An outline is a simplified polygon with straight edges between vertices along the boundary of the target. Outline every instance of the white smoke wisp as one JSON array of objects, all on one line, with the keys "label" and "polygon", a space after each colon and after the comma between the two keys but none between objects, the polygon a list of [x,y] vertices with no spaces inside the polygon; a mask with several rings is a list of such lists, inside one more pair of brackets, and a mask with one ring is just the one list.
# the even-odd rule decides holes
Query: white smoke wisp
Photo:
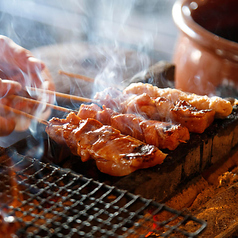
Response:
[{"label": "white smoke wisp", "polygon": [[[40,48],[36,57],[44,61],[49,68],[54,80],[58,77],[58,71],[62,70],[74,73],[78,73],[95,79],[94,84],[85,83],[82,87],[83,82],[69,79],[61,80],[62,84],[56,85],[56,91],[60,91],[64,87],[68,87],[69,91],[64,92],[80,96],[93,97],[97,91],[101,91],[106,86],[116,86],[122,90],[125,80],[132,78],[136,73],[145,72],[151,64],[151,58],[147,53],[160,43],[166,42],[163,37],[157,38],[157,28],[163,24],[161,15],[157,15],[155,8],[163,2],[159,0],[147,0],[143,1],[139,0],[80,0],[58,1],[54,2],[45,0],[39,1],[18,1],[2,1],[1,10],[6,13],[2,15],[0,21],[7,15],[11,16],[9,23],[5,28],[9,37],[22,46],[31,50],[36,46]],[[37,116],[41,116],[46,108],[42,106],[35,112]],[[30,85],[31,78],[21,72],[24,77],[26,85]],[[47,94],[43,94],[39,96],[42,101],[47,100]],[[82,45],[86,46],[83,51],[77,45]],[[153,15],[148,11],[154,11]],[[140,3],[142,7],[138,10]],[[46,46],[44,49],[40,46]],[[143,9],[144,5],[147,9]]]},{"label": "white smoke wisp", "polygon": [[[132,15],[135,15],[134,11],[137,1],[133,0],[130,1],[122,0],[120,1],[100,1],[98,5],[97,11],[103,13],[100,20],[97,22],[95,27],[98,33],[90,35],[90,39],[94,42],[99,42],[98,51],[101,55],[105,49],[100,45],[107,46],[105,54],[107,57],[107,63],[100,70],[96,76],[95,81],[95,86],[92,95],[93,95],[99,90],[98,85],[102,82],[108,86],[117,85],[118,88],[123,89],[125,81],[135,74],[142,71],[146,71],[151,64],[150,57],[147,55],[148,49],[153,48],[154,42],[154,35],[143,29],[143,25],[139,28],[133,25],[136,19],[132,19]],[[153,29],[156,31],[156,24]],[[133,60],[130,58],[133,54]]]}]

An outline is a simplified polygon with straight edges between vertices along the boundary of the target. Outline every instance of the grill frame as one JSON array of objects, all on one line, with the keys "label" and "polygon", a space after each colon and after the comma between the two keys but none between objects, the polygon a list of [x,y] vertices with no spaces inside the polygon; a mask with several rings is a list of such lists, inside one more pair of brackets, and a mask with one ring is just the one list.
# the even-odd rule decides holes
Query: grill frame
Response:
[{"label": "grill frame", "polygon": [[[15,178],[10,177],[9,179],[15,179],[17,188],[10,188],[10,190],[17,190],[20,195],[17,199],[17,203],[21,206],[15,207],[10,204],[4,204],[4,208],[8,210],[7,215],[15,217],[15,221],[20,224],[20,228],[16,233],[18,237],[66,237],[107,237],[146,237],[154,237],[154,235],[159,235],[163,237],[169,237],[175,234],[180,234],[186,237],[195,237],[203,231],[206,227],[206,222],[182,211],[175,210],[165,205],[128,192],[84,176],[76,173],[69,169],[61,168],[53,164],[40,161],[36,158],[20,154],[16,150],[14,146],[7,150],[8,157],[3,161],[1,161],[1,169],[9,170],[8,174],[16,174]],[[172,214],[169,219],[158,222],[154,218],[162,212],[166,212]],[[190,232],[186,231],[186,226],[187,222],[192,222],[199,226],[197,230]],[[26,218],[33,220],[25,222]],[[81,206],[85,206],[83,210],[80,210]],[[24,197],[23,202],[19,197]],[[45,225],[42,221],[46,218]],[[70,206],[66,204],[73,202]],[[40,202],[34,205],[35,201]],[[47,218],[48,215],[52,218]]]}]

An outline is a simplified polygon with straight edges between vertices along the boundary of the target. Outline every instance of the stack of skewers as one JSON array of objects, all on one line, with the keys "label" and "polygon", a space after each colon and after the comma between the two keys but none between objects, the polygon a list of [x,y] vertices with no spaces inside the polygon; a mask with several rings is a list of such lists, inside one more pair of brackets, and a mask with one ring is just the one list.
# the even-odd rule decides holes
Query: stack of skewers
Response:
[{"label": "stack of skewers", "polygon": [[[52,118],[49,122],[7,106],[1,105],[5,110],[9,110],[16,114],[21,114],[32,119],[36,119],[41,123],[46,124],[46,131],[51,138],[60,144],[67,145],[73,154],[79,155],[83,162],[90,159],[94,159],[99,170],[104,173],[114,176],[122,176],[127,175],[136,170],[151,167],[162,163],[166,157],[166,150],[173,150],[181,143],[186,143],[190,138],[190,133],[203,133],[212,123],[217,118],[226,118],[232,111],[232,104],[228,101],[218,97],[209,97],[186,93],[176,89],[166,88],[159,88],[150,84],[142,83],[132,83],[122,91],[115,88],[108,88],[101,92],[98,92],[93,99],[84,98],[50,91],[42,91],[39,89],[27,88],[32,92],[52,94],[57,97],[84,102],[77,111],[71,110],[65,108],[31,99],[18,96],[10,96],[17,100],[27,101],[34,104],[43,104],[48,107],[68,113],[66,119]],[[78,75],[78,77],[86,78],[88,77]]]}]

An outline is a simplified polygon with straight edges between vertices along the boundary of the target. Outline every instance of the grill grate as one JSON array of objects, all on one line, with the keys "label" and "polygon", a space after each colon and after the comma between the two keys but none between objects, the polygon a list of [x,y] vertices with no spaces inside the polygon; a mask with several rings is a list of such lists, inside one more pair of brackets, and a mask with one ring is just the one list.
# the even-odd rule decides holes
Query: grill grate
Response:
[{"label": "grill grate", "polygon": [[[7,218],[14,218],[15,229],[18,237],[107,237],[169,237],[177,235],[184,237],[194,237],[201,233],[206,227],[206,223],[190,215],[172,209],[163,204],[156,203],[155,201],[144,198],[96,181],[74,173],[70,170],[60,168],[20,154],[15,151],[9,156],[5,155],[1,157],[0,168],[1,172],[0,179],[0,196],[2,217]],[[159,222],[154,218],[163,213],[170,213],[169,219]],[[186,226],[193,223],[196,229],[191,232],[187,230]]]}]

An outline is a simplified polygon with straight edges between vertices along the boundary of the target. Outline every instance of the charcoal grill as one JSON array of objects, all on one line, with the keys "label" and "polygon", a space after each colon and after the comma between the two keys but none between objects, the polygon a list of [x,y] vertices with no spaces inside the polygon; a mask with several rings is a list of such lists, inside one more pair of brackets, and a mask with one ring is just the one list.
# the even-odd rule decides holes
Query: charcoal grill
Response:
[{"label": "charcoal grill", "polygon": [[[6,218],[13,217],[16,230],[17,237],[169,237],[179,234],[184,237],[194,237],[200,234],[206,228],[206,222],[198,219],[182,211],[175,210],[165,205],[128,192],[84,176],[76,173],[71,170],[62,168],[52,164],[43,162],[38,159],[28,156],[20,154],[14,149],[10,148],[5,151],[1,157],[1,161],[0,165],[1,173],[0,186],[1,190],[0,194],[2,217]],[[158,222],[154,219],[157,215],[165,212],[170,214],[169,219]],[[196,224],[197,229],[192,231],[186,230],[186,224],[192,223]]]}]

